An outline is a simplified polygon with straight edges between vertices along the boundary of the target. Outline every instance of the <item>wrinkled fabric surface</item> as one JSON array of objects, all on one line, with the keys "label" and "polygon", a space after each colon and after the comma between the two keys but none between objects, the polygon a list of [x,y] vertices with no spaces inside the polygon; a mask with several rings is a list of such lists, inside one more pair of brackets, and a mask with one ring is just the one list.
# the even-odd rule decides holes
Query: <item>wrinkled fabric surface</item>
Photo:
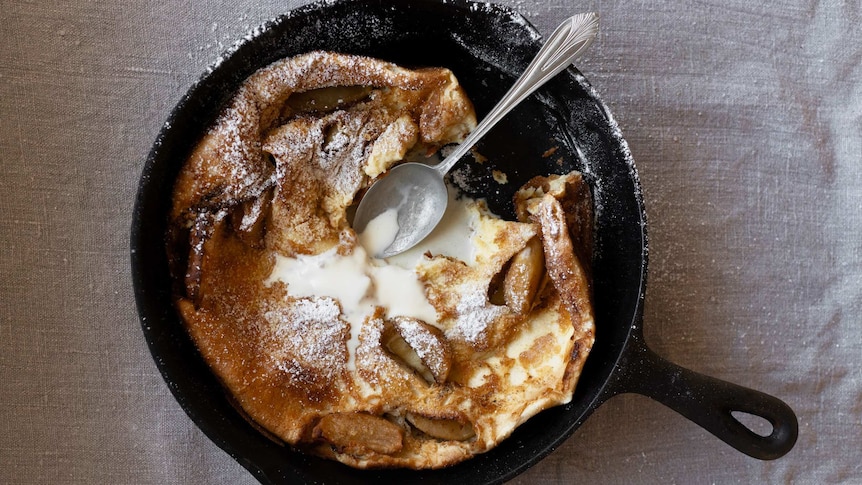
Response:
[{"label": "wrinkled fabric surface", "polygon": [[[778,1],[763,5],[748,1],[586,2],[501,0],[525,15],[546,35],[570,13],[593,10],[601,14],[601,34],[578,66],[613,111],[630,146],[642,179],[649,219],[650,267],[644,325],[647,342],[657,353],[685,367],[766,392],[784,399],[799,416],[799,440],[793,451],[777,461],[762,462],[743,455],[669,409],[638,395],[622,395],[602,405],[562,447],[513,481],[517,483],[833,483],[862,481],[862,388],[859,370],[862,360],[862,75],[862,9],[857,2]],[[0,12],[0,282],[0,483],[254,483],[253,477],[204,436],[178,406],[155,367],[141,333],[132,293],[129,259],[129,228],[138,179],[150,146],[172,107],[209,64],[246,32],[302,2],[146,2],[138,0],[66,2],[4,2]]]}]

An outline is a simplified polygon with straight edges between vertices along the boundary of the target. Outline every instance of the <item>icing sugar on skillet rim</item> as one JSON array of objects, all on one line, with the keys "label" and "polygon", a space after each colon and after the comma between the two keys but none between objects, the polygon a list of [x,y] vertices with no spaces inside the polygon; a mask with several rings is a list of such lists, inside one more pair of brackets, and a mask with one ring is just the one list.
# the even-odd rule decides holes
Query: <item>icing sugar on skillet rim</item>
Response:
[{"label": "icing sugar on skillet rim", "polygon": [[[198,81],[178,103],[157,138],[142,172],[131,229],[131,257],[133,282],[143,333],[159,370],[180,405],[205,434],[263,483],[325,482],[352,483],[422,480],[426,483],[499,483],[514,477],[552,452],[605,401],[627,391],[645,395],[679,412],[736,449],[757,459],[776,459],[791,451],[799,431],[796,416],[786,404],[775,397],[687,370],[654,354],[643,340],[642,321],[648,258],[646,217],[639,179],[630,152],[609,110],[585,78],[574,67],[562,73],[517,108],[477,145],[495,168],[506,173],[510,183],[501,186],[493,180],[489,166],[468,175],[476,181],[466,195],[485,198],[492,210],[505,218],[513,218],[512,192],[534,176],[580,170],[590,179],[595,203],[595,251],[593,263],[596,338],[571,403],[544,411],[519,427],[512,436],[490,451],[455,466],[438,470],[360,470],[298,452],[272,441],[242,417],[194,347],[173,306],[164,237],[171,200],[171,187],[183,160],[241,82],[259,68],[279,59],[317,49],[371,56],[404,65],[437,65],[451,68],[474,103],[480,118],[492,107],[531,60],[542,44],[540,34],[524,17],[502,6],[462,1],[378,0],[367,2],[342,1],[314,3],[286,13],[250,34]],[[763,417],[773,428],[767,436],[753,432],[735,417],[736,412]],[[541,157],[550,140],[558,148],[553,157]]]}]

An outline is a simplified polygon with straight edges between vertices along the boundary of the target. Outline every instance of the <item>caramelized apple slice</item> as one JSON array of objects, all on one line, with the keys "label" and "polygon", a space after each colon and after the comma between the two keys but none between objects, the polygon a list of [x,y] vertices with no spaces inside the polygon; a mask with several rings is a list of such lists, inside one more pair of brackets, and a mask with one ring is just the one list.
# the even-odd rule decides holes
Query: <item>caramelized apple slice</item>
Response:
[{"label": "caramelized apple slice", "polygon": [[313,438],[325,441],[336,447],[338,451],[350,454],[359,454],[371,451],[386,454],[396,453],[403,448],[403,432],[400,427],[381,417],[363,413],[337,413],[324,416],[313,429],[312,434]]},{"label": "caramelized apple slice", "polygon": [[579,172],[574,171],[567,174],[533,178],[516,193],[514,200],[518,219],[524,222],[533,222],[540,226],[542,243],[548,275],[570,313],[577,328],[593,326],[590,280],[593,239],[593,207],[589,186]]},{"label": "caramelized apple slice", "polygon": [[443,440],[460,441],[465,441],[474,437],[475,433],[471,424],[454,419],[437,418],[433,418],[411,413],[407,413],[406,418],[409,423],[419,430],[432,437]]},{"label": "caramelized apple slice", "polygon": [[415,371],[429,383],[444,383],[447,377],[451,366],[452,357],[451,351],[442,331],[417,319],[406,317],[395,317],[385,323],[381,338],[381,343],[386,349],[397,357],[407,366]]},{"label": "caramelized apple slice", "polygon": [[506,305],[514,312],[520,314],[527,314],[532,308],[534,300],[545,272],[545,260],[541,241],[537,236],[528,241],[525,247],[512,258],[505,276],[503,284],[503,294]]}]

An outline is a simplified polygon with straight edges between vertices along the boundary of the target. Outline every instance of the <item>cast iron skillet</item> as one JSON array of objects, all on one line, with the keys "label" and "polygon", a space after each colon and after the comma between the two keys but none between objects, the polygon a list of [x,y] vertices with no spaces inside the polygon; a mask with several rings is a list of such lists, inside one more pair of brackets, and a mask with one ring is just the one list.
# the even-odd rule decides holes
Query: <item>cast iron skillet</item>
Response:
[{"label": "cast iron skillet", "polygon": [[[164,239],[172,184],[183,160],[230,94],[256,69],[284,57],[319,48],[373,56],[410,66],[435,65],[451,67],[475,103],[480,117],[497,101],[538,50],[541,36],[523,17],[502,7],[463,1],[440,3],[434,0],[377,0],[370,2],[336,1],[304,6],[268,24],[240,44],[196,84],[178,104],[156,140],[142,173],[131,232],[131,259],[136,298],[143,330],[156,364],[180,405],[207,435],[262,482],[349,482],[422,480],[428,483],[496,483],[512,478],[554,450],[603,402],[625,391],[646,395],[676,410],[742,452],[760,459],[775,459],[790,451],[797,437],[797,420],[791,408],[774,397],[686,370],[659,357],[645,345],[641,327],[648,255],[644,206],[637,173],[626,144],[608,110],[582,75],[573,68],[558,77],[510,115],[478,147],[490,161],[477,171],[477,164],[465,163],[460,178],[472,180],[465,192],[487,198],[492,209],[504,217],[513,217],[512,192],[533,175],[582,170],[593,185],[596,210],[594,280],[597,338],[571,404],[540,413],[494,450],[453,467],[432,471],[381,470],[361,471],[293,451],[266,438],[242,418],[195,349],[172,306]],[[765,437],[750,431],[730,413],[738,411],[763,417],[773,425],[772,433]],[[509,184],[496,184],[489,175],[494,167],[508,173]],[[556,151],[550,156],[541,156],[554,147]]]}]

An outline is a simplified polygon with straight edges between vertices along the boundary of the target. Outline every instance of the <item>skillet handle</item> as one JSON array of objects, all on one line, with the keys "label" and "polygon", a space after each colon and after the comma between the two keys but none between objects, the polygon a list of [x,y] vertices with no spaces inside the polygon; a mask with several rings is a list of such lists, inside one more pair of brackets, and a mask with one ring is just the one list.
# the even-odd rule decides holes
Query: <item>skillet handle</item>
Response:
[{"label": "skillet handle", "polygon": [[[627,354],[627,362],[622,363],[627,372],[617,387],[619,392],[633,392],[646,396],[671,408],[710,432],[726,443],[749,456],[763,460],[777,459],[791,450],[798,437],[798,423],[796,415],[786,403],[770,395],[688,370],[657,355],[641,341],[633,346]],[[752,431],[735,417],[732,412],[746,413],[766,419],[773,427],[771,434],[763,436]]]}]

